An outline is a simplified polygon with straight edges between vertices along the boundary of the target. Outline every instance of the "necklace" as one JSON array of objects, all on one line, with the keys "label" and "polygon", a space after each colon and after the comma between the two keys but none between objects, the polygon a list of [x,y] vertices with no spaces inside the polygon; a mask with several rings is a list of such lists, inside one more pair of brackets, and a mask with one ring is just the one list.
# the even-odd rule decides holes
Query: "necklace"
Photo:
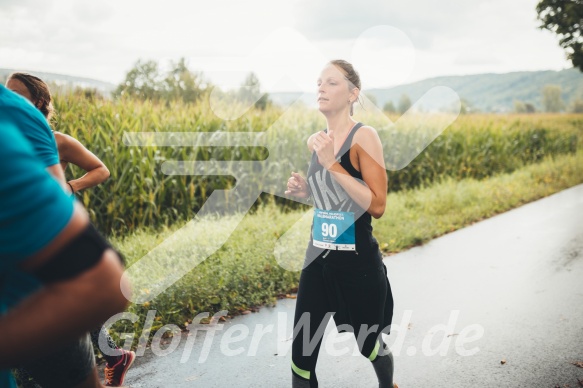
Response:
[{"label": "necklace", "polygon": [[334,152],[334,156],[337,157],[338,154],[342,148],[348,136],[349,135],[356,124],[357,123],[352,123],[351,127],[349,129],[343,139],[339,146],[338,152]]}]

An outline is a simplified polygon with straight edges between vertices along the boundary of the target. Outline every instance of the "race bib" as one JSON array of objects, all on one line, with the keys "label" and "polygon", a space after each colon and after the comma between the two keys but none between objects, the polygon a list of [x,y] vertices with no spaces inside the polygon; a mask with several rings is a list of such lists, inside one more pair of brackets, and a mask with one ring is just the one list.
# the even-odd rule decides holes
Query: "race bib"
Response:
[{"label": "race bib", "polygon": [[327,211],[315,208],[314,213],[313,232],[312,237],[314,246],[320,248],[334,250],[355,251],[355,237],[354,212]]}]

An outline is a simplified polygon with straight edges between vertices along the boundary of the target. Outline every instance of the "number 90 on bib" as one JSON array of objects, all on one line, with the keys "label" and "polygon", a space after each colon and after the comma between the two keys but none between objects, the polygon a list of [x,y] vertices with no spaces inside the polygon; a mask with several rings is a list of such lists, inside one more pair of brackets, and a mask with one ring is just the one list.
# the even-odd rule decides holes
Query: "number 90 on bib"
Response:
[{"label": "number 90 on bib", "polygon": [[312,237],[314,246],[319,248],[335,250],[355,251],[355,237],[354,212],[327,211],[315,208],[314,213],[313,232]]}]

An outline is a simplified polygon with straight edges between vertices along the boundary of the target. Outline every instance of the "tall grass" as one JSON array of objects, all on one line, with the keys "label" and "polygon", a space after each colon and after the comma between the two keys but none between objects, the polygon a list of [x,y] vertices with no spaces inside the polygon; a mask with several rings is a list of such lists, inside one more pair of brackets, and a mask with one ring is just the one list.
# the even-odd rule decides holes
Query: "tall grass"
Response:
[{"label": "tall grass", "polygon": [[[277,240],[304,215],[302,211],[282,212],[273,204],[261,208],[254,214],[248,214],[224,246],[152,301],[143,305],[130,305],[129,311],[136,313],[142,318],[138,322],[120,321],[114,327],[114,332],[140,332],[147,310],[157,309],[157,318],[153,327],[154,331],[163,325],[173,323],[185,327],[199,312],[215,312],[226,309],[232,313],[265,303],[272,303],[278,294],[285,294],[297,287],[299,272],[290,271],[280,266],[275,255]],[[572,155],[551,157],[508,174],[500,174],[480,181],[472,178],[456,181],[450,178],[430,187],[406,190],[388,195],[385,215],[373,223],[375,236],[385,254],[397,252],[483,219],[583,182],[583,151]],[[114,238],[113,242],[126,257],[131,265],[183,226],[182,222],[160,231],[140,230],[122,238]],[[184,259],[191,254],[192,248],[186,241],[173,247],[174,260]],[[209,233],[221,223],[230,222],[228,217],[208,222]],[[307,243],[306,237],[300,244],[299,256]]]},{"label": "tall grass", "polygon": [[[577,115],[566,116],[552,115],[508,115],[504,116],[490,115],[469,115],[458,118],[442,135],[438,137],[405,169],[389,172],[389,191],[408,189],[437,182],[446,177],[458,180],[467,178],[482,179],[501,173],[508,173],[527,165],[538,162],[547,156],[571,154],[583,145],[583,116]],[[385,146],[385,153],[392,151]]]},{"label": "tall grass", "polygon": [[[55,103],[58,114],[55,129],[75,137],[105,162],[111,172],[110,179],[98,187],[79,193],[81,201],[87,208],[94,223],[106,234],[123,234],[145,227],[158,227],[168,226],[179,220],[191,219],[214,190],[234,188],[237,176],[246,179],[254,191],[258,188],[281,195],[290,171],[305,171],[310,158],[304,142],[310,134],[323,128],[325,124],[319,112],[300,106],[285,110],[273,107],[263,111],[251,110],[236,120],[223,120],[215,115],[207,102],[192,106],[177,102],[155,103],[124,99],[115,101],[81,98],[77,96],[59,96]],[[583,143],[583,115],[478,116],[462,116],[446,130],[404,170],[388,172],[390,192],[413,188],[450,178],[457,180],[468,178],[482,179],[497,173],[510,172],[549,156],[573,153]],[[261,141],[250,146],[236,147],[207,146],[197,139],[183,146],[164,147],[160,146],[140,147],[124,145],[123,132],[183,132],[192,133],[227,132],[265,132]],[[232,160],[224,171],[216,171],[210,176],[165,175],[160,168],[165,161],[188,161]],[[386,120],[361,111],[356,118],[377,127],[382,136]],[[278,199],[278,203],[289,210],[298,207],[293,201]],[[386,156],[396,151],[388,140],[384,143]],[[240,161],[261,161],[244,170]],[[67,176],[80,176],[82,172],[72,167]],[[256,201],[262,204],[268,197],[262,196]]]}]

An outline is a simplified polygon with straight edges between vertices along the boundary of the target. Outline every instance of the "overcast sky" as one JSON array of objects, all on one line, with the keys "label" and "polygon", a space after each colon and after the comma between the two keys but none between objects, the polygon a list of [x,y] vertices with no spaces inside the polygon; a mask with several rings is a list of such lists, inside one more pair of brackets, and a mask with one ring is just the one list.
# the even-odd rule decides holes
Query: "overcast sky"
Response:
[{"label": "overcast sky", "polygon": [[396,85],[436,76],[531,70],[558,70],[571,67],[554,34],[538,29],[535,7],[539,0],[412,0],[404,1],[382,0],[292,0],[288,1],[248,0],[185,1],[111,0],[92,1],[84,0],[0,0],[0,67],[58,73],[92,78],[117,84],[138,59],[154,59],[163,64],[186,56],[190,69],[201,71],[213,82],[226,86],[238,85],[249,70],[257,73],[265,90],[296,90],[312,91],[325,60],[340,58],[352,61],[361,74],[364,89]]}]

